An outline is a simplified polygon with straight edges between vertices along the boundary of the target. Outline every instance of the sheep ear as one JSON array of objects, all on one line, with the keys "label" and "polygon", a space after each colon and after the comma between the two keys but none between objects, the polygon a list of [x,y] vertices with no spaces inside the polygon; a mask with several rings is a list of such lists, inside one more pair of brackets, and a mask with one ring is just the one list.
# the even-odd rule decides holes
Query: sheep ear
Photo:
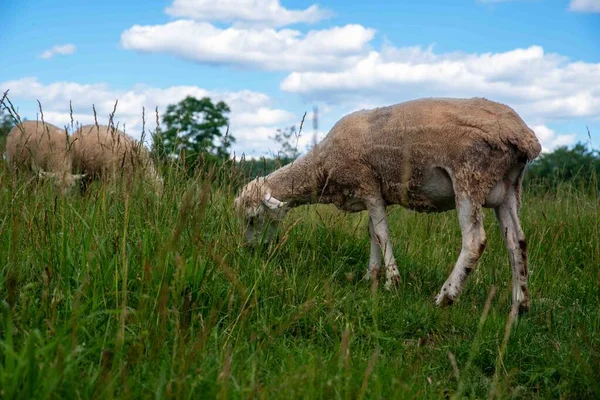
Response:
[{"label": "sheep ear", "polygon": [[282,208],[287,204],[275,198],[269,193],[268,193],[263,197],[262,202],[265,206],[271,210],[277,210]]}]

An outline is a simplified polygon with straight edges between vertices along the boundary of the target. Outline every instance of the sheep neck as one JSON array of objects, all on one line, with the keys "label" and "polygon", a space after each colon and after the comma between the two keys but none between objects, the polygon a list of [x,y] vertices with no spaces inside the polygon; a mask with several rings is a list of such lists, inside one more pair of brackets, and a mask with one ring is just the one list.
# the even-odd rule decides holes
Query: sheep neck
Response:
[{"label": "sheep neck", "polygon": [[320,169],[315,161],[313,156],[309,153],[286,165],[270,174],[267,179],[272,195],[279,200],[287,202],[289,206],[293,207],[305,204],[315,203],[319,193],[320,181]]}]

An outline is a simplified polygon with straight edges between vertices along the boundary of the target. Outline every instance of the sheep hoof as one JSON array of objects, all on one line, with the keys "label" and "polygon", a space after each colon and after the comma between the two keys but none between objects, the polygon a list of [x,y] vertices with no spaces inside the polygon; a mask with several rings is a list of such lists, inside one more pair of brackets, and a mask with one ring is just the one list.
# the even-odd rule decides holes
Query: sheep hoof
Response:
[{"label": "sheep hoof", "polygon": [[454,301],[455,300],[448,295],[446,294],[439,293],[435,298],[435,303],[437,306],[442,308],[448,306],[452,305]]},{"label": "sheep hoof", "polygon": [[364,280],[369,281],[372,279],[376,279],[378,276],[381,269],[379,267],[375,266],[369,266],[366,273],[363,278]]},{"label": "sheep hoof", "polygon": [[519,288],[513,291],[513,304],[518,304],[518,310],[520,316],[525,313],[529,310],[530,304],[528,288],[524,285]]},{"label": "sheep hoof", "polygon": [[391,290],[392,288],[396,288],[399,286],[400,282],[400,276],[398,275],[393,275],[386,280],[385,286],[384,286],[386,290]]},{"label": "sheep hoof", "polygon": [[519,305],[518,311],[519,315],[522,315],[528,312],[530,307],[529,299],[525,299],[527,300],[522,301]]}]

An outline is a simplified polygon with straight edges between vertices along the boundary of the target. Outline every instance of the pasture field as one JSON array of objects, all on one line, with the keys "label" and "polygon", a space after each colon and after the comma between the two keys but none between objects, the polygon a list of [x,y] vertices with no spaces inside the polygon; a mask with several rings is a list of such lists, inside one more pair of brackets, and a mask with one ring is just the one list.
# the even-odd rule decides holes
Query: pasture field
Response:
[{"label": "pasture field", "polygon": [[165,194],[160,200],[140,183],[117,183],[92,186],[86,195],[76,193],[64,199],[55,195],[52,185],[25,177],[13,178],[2,161],[0,169],[0,398],[217,398],[314,399],[503,398],[600,398],[600,204],[596,196],[568,186],[547,194],[530,185],[525,193],[521,217],[529,248],[531,311],[515,320],[511,316],[510,262],[492,210],[484,212],[488,246],[458,301],[451,308],[437,309],[432,301],[458,257],[461,244],[456,212],[420,214],[395,207],[389,209],[392,237],[401,275],[400,287],[389,292],[361,280],[368,264],[369,250],[366,213],[344,215],[332,206],[298,207],[287,216],[278,243],[252,250],[244,244],[242,225],[233,213],[233,199],[241,180],[228,166],[215,174],[188,176],[173,168],[165,170]]}]

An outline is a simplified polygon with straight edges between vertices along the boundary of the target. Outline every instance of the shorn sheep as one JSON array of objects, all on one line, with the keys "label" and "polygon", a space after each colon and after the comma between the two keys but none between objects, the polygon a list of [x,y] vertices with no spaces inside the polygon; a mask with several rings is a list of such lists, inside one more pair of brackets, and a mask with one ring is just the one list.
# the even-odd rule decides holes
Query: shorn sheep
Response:
[{"label": "shorn sheep", "polygon": [[92,179],[109,179],[114,176],[122,174],[128,179],[132,178],[136,172],[140,172],[147,182],[151,184],[157,194],[162,194],[163,181],[153,164],[149,153],[143,145],[121,131],[112,126],[98,125],[86,125],[77,129],[73,136],[73,169],[88,175],[84,184],[84,190],[87,182]]},{"label": "shorn sheep", "polygon": [[290,208],[309,203],[331,203],[348,212],[369,211],[370,259],[366,279],[375,279],[384,262],[387,289],[399,281],[399,273],[392,249],[386,215],[386,206],[396,204],[421,212],[442,212],[456,208],[462,235],[462,248],[455,266],[435,298],[435,303],[440,306],[452,304],[461,291],[465,280],[474,268],[486,245],[482,207],[494,208],[510,258],[512,270],[512,299],[521,311],[526,311],[529,305],[526,239],[520,225],[519,216],[522,179],[526,165],[540,154],[541,147],[534,133],[511,107],[481,98],[463,99],[442,98],[415,100],[391,106],[351,113],[337,122],[322,142],[305,155],[265,177],[256,178],[243,188],[234,202],[235,210],[246,219],[246,240],[254,242],[264,229],[270,240],[274,228]]},{"label": "shorn sheep", "polygon": [[62,194],[66,194],[77,181],[85,176],[81,174],[72,174],[72,154],[71,150],[72,142],[65,131],[51,124],[39,121],[23,121],[12,128],[6,139],[6,157],[9,168],[15,172],[22,170],[28,170],[38,173],[40,177],[52,178]]}]

